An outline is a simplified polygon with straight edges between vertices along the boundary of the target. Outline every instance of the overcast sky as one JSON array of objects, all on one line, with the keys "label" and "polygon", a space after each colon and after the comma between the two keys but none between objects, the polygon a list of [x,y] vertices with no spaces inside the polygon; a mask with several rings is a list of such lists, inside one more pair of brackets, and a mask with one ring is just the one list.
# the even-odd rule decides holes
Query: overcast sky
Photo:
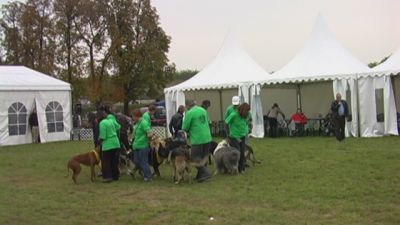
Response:
[{"label": "overcast sky", "polygon": [[161,26],[172,39],[170,48],[169,59],[176,64],[178,69],[201,69],[213,60],[229,30],[233,31],[246,51],[264,68],[268,71],[276,71],[287,63],[303,46],[311,31],[318,13],[321,14],[338,40],[358,58],[365,63],[379,60],[393,52],[400,47],[400,0],[249,0],[245,1],[241,0],[152,0],[153,4],[157,9],[161,22]]},{"label": "overcast sky", "polygon": [[[161,25],[165,31],[172,39],[169,55],[170,61],[175,63],[178,69],[201,69],[213,60],[222,44],[229,30],[234,33],[246,51],[264,68],[269,72],[277,70],[286,64],[302,47],[310,33],[317,15],[321,14],[339,41],[358,58],[365,63],[379,60],[393,52],[400,47],[400,0],[245,0],[152,0],[152,4],[156,7],[160,18]],[[6,2],[6,0],[0,0],[0,4]]]}]

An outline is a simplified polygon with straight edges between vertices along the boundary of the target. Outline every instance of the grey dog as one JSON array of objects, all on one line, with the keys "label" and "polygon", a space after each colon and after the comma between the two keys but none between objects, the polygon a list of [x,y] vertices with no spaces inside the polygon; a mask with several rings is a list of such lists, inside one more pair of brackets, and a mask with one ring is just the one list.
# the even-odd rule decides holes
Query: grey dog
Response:
[{"label": "grey dog", "polygon": [[240,156],[240,152],[236,148],[232,147],[231,148],[226,140],[221,140],[223,141],[219,142],[212,154],[213,154],[214,159],[216,166],[216,173],[220,173],[231,174],[233,175],[238,174],[238,164]]}]

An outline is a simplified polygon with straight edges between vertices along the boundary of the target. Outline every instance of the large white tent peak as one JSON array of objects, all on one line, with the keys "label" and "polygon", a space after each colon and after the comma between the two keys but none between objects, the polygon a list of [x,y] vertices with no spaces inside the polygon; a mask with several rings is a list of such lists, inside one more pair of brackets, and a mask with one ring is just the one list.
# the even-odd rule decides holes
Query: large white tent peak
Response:
[{"label": "large white tent peak", "polygon": [[31,69],[24,66],[0,66],[0,90],[71,90],[70,84],[47,75]]},{"label": "large white tent peak", "polygon": [[321,15],[316,18],[316,22],[310,37],[301,51],[286,65],[271,76],[269,83],[300,82],[304,81],[327,80],[332,80],[336,78],[347,76],[358,73],[368,72],[369,68],[357,59],[345,48],[338,42],[335,36],[328,27]]},{"label": "large white tent peak", "polygon": [[214,60],[201,71],[190,79],[175,86],[165,89],[165,92],[180,90],[183,91],[190,90],[213,89],[218,89],[236,87],[244,83],[252,83],[252,82],[266,79],[270,74],[266,71],[254,61],[240,45],[232,33],[227,35],[227,36],[222,47]]}]

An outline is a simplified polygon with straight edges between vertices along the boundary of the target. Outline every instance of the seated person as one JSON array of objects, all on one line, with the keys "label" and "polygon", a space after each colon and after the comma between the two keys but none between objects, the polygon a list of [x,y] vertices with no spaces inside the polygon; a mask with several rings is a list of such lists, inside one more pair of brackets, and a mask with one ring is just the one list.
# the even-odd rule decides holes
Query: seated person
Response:
[{"label": "seated person", "polygon": [[294,135],[301,136],[305,135],[304,134],[304,125],[307,124],[308,120],[308,119],[302,111],[301,108],[298,108],[296,113],[292,115],[291,120],[290,118],[289,125],[292,120],[295,124],[295,131]]}]

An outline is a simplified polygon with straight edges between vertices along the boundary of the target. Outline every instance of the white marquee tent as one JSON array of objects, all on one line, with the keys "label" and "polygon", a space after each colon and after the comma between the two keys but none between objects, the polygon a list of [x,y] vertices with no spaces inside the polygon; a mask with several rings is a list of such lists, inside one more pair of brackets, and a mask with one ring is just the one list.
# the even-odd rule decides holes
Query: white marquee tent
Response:
[{"label": "white marquee tent", "polygon": [[286,83],[293,84],[297,86],[301,106],[306,113],[312,114],[313,110],[326,110],[323,112],[318,112],[319,115],[323,115],[327,112],[336,93],[341,93],[342,97],[350,103],[350,109],[352,116],[352,121],[347,123],[346,127],[348,131],[347,135],[359,136],[358,122],[360,119],[361,131],[361,136],[371,136],[372,131],[369,128],[370,124],[364,123],[366,119],[362,112],[358,112],[358,107],[363,109],[371,106],[370,102],[364,98],[359,103],[358,95],[365,96],[366,89],[360,89],[360,95],[358,92],[358,75],[370,72],[368,67],[357,59],[345,48],[337,41],[334,35],[329,29],[321,16],[318,16],[316,23],[309,39],[303,48],[289,63],[266,79],[262,84],[281,84]]},{"label": "white marquee tent", "polygon": [[[399,113],[400,111],[400,47],[396,52],[391,55],[385,62],[373,68],[371,73],[364,75],[364,83],[368,80],[374,80],[375,88],[383,88],[384,92],[384,110],[385,114],[384,117],[385,133],[392,134],[397,134],[398,130],[396,126],[396,112]],[[384,84],[389,83],[389,85],[392,81],[392,90],[385,88]],[[373,110],[376,108],[372,107],[371,114],[371,118],[376,112]],[[376,96],[366,96],[368,97],[374,97]],[[392,79],[389,79],[391,75]],[[379,129],[382,130],[382,128]]]},{"label": "white marquee tent", "polygon": [[23,144],[32,142],[31,132],[28,123],[28,117],[36,105],[38,118],[40,138],[42,143],[70,139],[70,132],[72,127],[71,116],[71,89],[70,84],[33,70],[23,66],[0,66],[0,146],[5,145],[12,145]]},{"label": "white marquee tent", "polygon": [[[185,93],[189,91],[215,90],[230,89],[238,89],[239,96],[242,96],[244,101],[251,102],[251,106],[253,115],[253,126],[252,135],[255,137],[263,137],[264,133],[261,103],[259,94],[261,89],[251,84],[256,81],[260,81],[266,79],[270,74],[257,64],[243,49],[238,43],[231,33],[225,40],[223,45],[215,59],[200,72],[190,79],[177,85],[164,90],[166,98],[167,118],[168,123],[179,105],[184,105],[185,101]],[[229,97],[229,105],[230,99],[235,93]],[[219,110],[222,112],[222,105]],[[248,96],[252,96],[250,100]],[[249,94],[250,91],[254,94]],[[222,101],[222,96],[219,100]]]}]

